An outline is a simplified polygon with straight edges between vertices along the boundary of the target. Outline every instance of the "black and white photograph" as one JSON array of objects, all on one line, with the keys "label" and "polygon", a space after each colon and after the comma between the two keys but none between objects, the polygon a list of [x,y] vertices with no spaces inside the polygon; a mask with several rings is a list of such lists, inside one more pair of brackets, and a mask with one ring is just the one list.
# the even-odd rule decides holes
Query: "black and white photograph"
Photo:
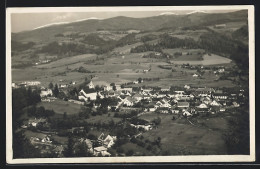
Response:
[{"label": "black and white photograph", "polygon": [[255,160],[255,97],[254,6],[237,5],[235,6],[198,6],[92,7],[6,8],[6,131],[7,135],[6,156],[8,164],[33,163],[125,163],[168,162],[251,162]]}]

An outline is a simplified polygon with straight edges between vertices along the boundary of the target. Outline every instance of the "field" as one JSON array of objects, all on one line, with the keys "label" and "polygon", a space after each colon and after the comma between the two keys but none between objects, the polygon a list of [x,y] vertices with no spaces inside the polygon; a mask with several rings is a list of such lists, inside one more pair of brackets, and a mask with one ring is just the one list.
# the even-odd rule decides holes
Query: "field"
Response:
[{"label": "field", "polygon": [[62,113],[67,112],[68,115],[78,114],[80,110],[81,106],[81,105],[65,101],[57,99],[58,100],[56,100],[52,102],[41,102],[37,104],[37,107],[43,106],[44,108],[49,110],[53,110],[58,114],[64,114]]},{"label": "field", "polygon": [[[171,85],[182,86],[186,84],[197,86],[203,84],[210,87],[221,86],[233,87],[234,86],[231,81],[213,81],[216,79],[215,75],[206,72],[202,79],[191,77],[196,71],[175,67],[176,72],[158,67],[160,65],[166,65],[173,66],[161,59],[142,58],[143,53],[137,54],[126,54],[123,58],[120,56],[107,59],[103,65],[86,64],[82,62],[76,62],[73,60],[65,61],[57,67],[58,64],[54,65],[54,62],[46,65],[46,69],[39,69],[34,67],[23,69],[12,69],[12,78],[14,82],[17,82],[29,80],[36,80],[41,82],[41,86],[47,87],[50,82],[61,84],[60,80],[67,84],[74,80],[78,84],[83,82],[85,78],[91,75],[97,75],[92,80],[94,84],[99,86],[111,83],[115,83],[120,84],[130,82],[138,79],[139,77],[144,78],[160,78],[160,81],[146,82],[135,85],[136,86],[144,85],[159,86],[167,86]],[[180,61],[172,60],[172,64],[184,64],[188,63],[192,64],[209,65],[215,64],[217,65],[230,64],[231,60],[217,55],[203,55],[204,60],[200,61]],[[81,66],[85,68],[95,73],[81,73],[73,70]],[[142,71],[145,69],[149,69],[150,66],[152,71],[145,73]],[[70,62],[72,63],[67,68],[66,64]],[[82,56],[73,58],[81,58]]]},{"label": "field", "polygon": [[[178,119],[173,121],[172,118],[173,115],[160,115],[161,119],[161,123],[158,128],[149,131],[143,134],[144,138],[146,138],[152,141],[156,139],[157,137],[161,137],[162,149],[166,151],[166,150],[170,151],[170,154],[177,155],[186,155],[190,154],[194,155],[198,154],[202,154],[206,155],[211,154],[217,155],[222,154],[227,154],[226,146],[224,141],[222,137],[222,132],[227,128],[222,126],[222,124],[226,124],[226,120],[221,118],[217,119],[218,125],[218,130],[213,130],[209,127],[203,126],[205,127],[191,125],[186,119]],[[153,114],[145,114],[147,115],[140,116],[140,118],[148,120],[152,119],[157,117],[159,115]],[[214,121],[213,117],[209,121]],[[206,123],[209,125],[211,122]],[[204,121],[208,121],[205,118]],[[216,125],[213,127],[217,127]]]},{"label": "field", "polygon": [[[29,139],[32,137],[37,137],[42,139],[43,138],[47,136],[49,134],[46,134],[38,132],[34,132],[29,130],[25,130],[25,136]],[[51,135],[51,140],[58,142],[58,143],[63,145],[67,145],[68,139],[67,137],[62,137],[55,135]]]},{"label": "field", "polygon": [[97,55],[91,54],[83,54],[85,55],[81,55],[70,57],[65,58],[57,60],[47,64],[44,64],[36,66],[38,68],[54,68],[58,67],[65,66],[81,62],[85,62],[91,59],[95,59],[95,56]]},{"label": "field", "polygon": [[107,114],[92,116],[89,117],[89,118],[84,121],[87,121],[89,123],[97,123],[101,122],[99,123],[104,123],[108,124],[109,122],[114,121],[116,123],[122,120],[120,119],[122,118],[115,118],[114,116],[114,112],[110,112]]},{"label": "field", "polygon": [[178,56],[173,59],[175,61],[199,61],[203,60],[202,56],[204,52],[204,50],[200,49],[183,49],[177,48],[175,49],[164,49],[163,52],[167,53],[173,56],[177,52],[181,52],[182,54],[182,56]]},{"label": "field", "polygon": [[190,61],[192,60],[186,61],[182,61],[178,60],[178,61],[173,60],[172,63],[177,64],[185,64],[189,63],[191,65],[212,65],[227,64],[231,62],[231,60],[227,58],[223,57],[213,54],[210,55],[206,54],[207,55],[203,55],[203,60],[199,61]]},{"label": "field", "polygon": [[175,30],[173,33],[169,34],[173,37],[179,38],[180,39],[191,38],[195,40],[196,41],[198,41],[200,37],[202,34],[207,32],[208,31],[204,29],[194,30],[184,30],[186,31],[179,29]]}]

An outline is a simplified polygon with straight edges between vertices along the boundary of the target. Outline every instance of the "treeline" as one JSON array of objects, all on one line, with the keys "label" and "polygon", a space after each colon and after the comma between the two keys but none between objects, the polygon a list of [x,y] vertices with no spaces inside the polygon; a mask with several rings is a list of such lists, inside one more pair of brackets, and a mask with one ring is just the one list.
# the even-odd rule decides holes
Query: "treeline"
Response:
[{"label": "treeline", "polygon": [[101,38],[96,34],[90,34],[86,36],[85,36],[83,40],[81,41],[84,43],[88,43],[86,44],[97,46],[101,46],[112,43],[116,43],[115,42],[114,40],[109,40],[107,41]]},{"label": "treeline", "polygon": [[[192,49],[199,48],[199,47],[198,43],[194,40],[190,38],[183,39],[175,38],[177,37],[172,37],[167,34],[164,34],[160,36],[160,40],[159,43],[155,44],[148,44],[146,43],[144,44],[131,49],[131,53],[138,53],[142,52],[151,51],[162,52],[162,49],[167,48],[187,48]],[[162,55],[161,57],[163,57]]]},{"label": "treeline", "polygon": [[13,127],[15,128],[19,126],[15,125],[18,123],[18,118],[22,115],[23,111],[24,108],[31,105],[34,105],[41,101],[41,96],[40,98],[39,92],[37,89],[32,91],[33,90],[29,87],[28,89],[24,88],[13,89],[12,92],[12,108],[13,118],[12,116],[14,126]]},{"label": "treeline", "polygon": [[[129,34],[122,38],[117,41],[113,40],[109,40],[107,41],[99,37],[99,36],[95,34],[91,34],[86,36],[85,36],[83,40],[80,42],[95,46],[94,48],[92,47],[87,46],[83,44],[73,43],[64,43],[60,44],[57,42],[52,42],[44,46],[39,50],[35,53],[46,53],[54,55],[62,56],[63,57],[71,56],[88,53],[103,54],[113,50],[114,48],[136,43],[137,41],[135,37],[135,34]],[[55,35],[58,36],[62,36],[60,35]]]},{"label": "treeline", "polygon": [[160,36],[161,39],[158,45],[162,48],[184,48],[195,49],[200,47],[196,41],[194,39],[190,38],[180,39],[175,37],[171,37],[171,36],[167,34],[164,34]]},{"label": "treeline", "polygon": [[25,136],[23,132],[24,131],[16,131],[17,129],[22,123],[19,119],[22,114],[24,113],[23,109],[28,106],[33,105],[41,101],[40,95],[38,90],[31,91],[33,90],[29,87],[28,89],[24,88],[13,89],[12,92],[12,114],[13,134],[13,154],[14,158],[32,158],[41,157],[41,155],[38,149],[34,148],[35,147],[30,144],[30,142]]},{"label": "treeline", "polygon": [[70,56],[82,54],[89,53],[95,53],[95,50],[88,48],[84,47],[86,46],[82,44],[71,43],[67,43],[59,44],[59,43],[55,41],[56,42],[52,42],[44,46],[39,50],[36,52],[41,53],[47,53],[52,55],[65,56]]},{"label": "treeline", "polygon": [[131,118],[138,115],[138,112],[136,111],[131,111],[130,113],[126,113],[122,114],[116,112],[114,115],[114,117],[126,119],[127,118]]},{"label": "treeline", "polygon": [[103,54],[111,51],[115,48],[117,47],[121,47],[127,45],[133,44],[137,42],[138,42],[135,37],[135,34],[129,34],[116,41],[106,41],[105,40],[104,45],[99,45],[99,47],[96,51],[95,53],[98,54]]},{"label": "treeline", "polygon": [[221,54],[230,54],[236,49],[237,43],[235,42],[231,39],[226,36],[223,35],[215,32],[208,32],[200,36],[199,41],[200,47],[214,53]]},{"label": "treeline", "polygon": [[13,51],[18,51],[19,52],[27,50],[34,46],[36,44],[33,42],[23,43],[16,41],[12,40],[11,43],[12,52]]},{"label": "treeline", "polygon": [[237,115],[228,120],[229,125],[229,129],[228,130],[224,135],[225,141],[227,146],[228,154],[249,154],[250,150],[249,148],[250,146],[250,141],[249,124],[249,120],[248,105],[240,108],[236,114]]},{"label": "treeline", "polygon": [[[131,49],[132,54],[133,53],[137,53],[149,51],[154,51],[162,53],[162,49],[167,48],[183,48],[194,49],[199,48],[204,49],[209,52],[229,57],[237,63],[240,68],[245,69],[249,68],[248,67],[248,46],[237,40],[235,40],[219,33],[213,31],[209,31],[206,33],[202,34],[197,42],[191,38],[181,39],[174,37],[169,36],[168,34],[164,34],[160,36],[160,41],[157,45],[144,44]],[[247,27],[242,27],[239,31],[234,34],[240,34],[244,36],[246,36],[247,32]],[[143,57],[152,57],[156,58],[160,56],[155,56],[148,55]],[[160,58],[164,58],[166,56],[162,55],[161,54]]]},{"label": "treeline", "polygon": [[157,36],[152,34],[147,34],[149,35],[146,35],[142,37],[141,36],[141,41],[144,42],[145,42],[157,39]]},{"label": "treeline", "polygon": [[244,25],[246,26],[243,26],[237,30],[232,33],[232,38],[236,39],[240,39],[244,40],[244,39],[248,40],[248,35],[249,37],[248,32],[248,25]]},{"label": "treeline", "polygon": [[145,43],[145,44],[138,46],[134,48],[131,48],[130,52],[133,53],[139,53],[149,51],[162,52],[161,48],[158,44],[154,45],[155,44],[149,44]]},{"label": "treeline", "polygon": [[56,113],[52,110],[46,110],[43,106],[37,107],[34,105],[33,106],[26,109],[28,116],[30,117],[34,116],[33,117],[41,118],[39,117],[49,117],[54,115]]}]

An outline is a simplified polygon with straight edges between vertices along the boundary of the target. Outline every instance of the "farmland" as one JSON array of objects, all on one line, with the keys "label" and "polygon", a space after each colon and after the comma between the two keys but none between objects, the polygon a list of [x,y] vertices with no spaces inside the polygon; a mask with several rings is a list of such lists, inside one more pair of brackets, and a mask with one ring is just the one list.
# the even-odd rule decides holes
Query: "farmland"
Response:
[{"label": "farmland", "polygon": [[50,110],[54,110],[57,114],[64,114],[62,113],[67,112],[68,115],[78,114],[80,110],[81,106],[82,105],[80,105],[73,103],[61,100],[56,100],[52,102],[42,102],[37,105],[38,107],[42,106],[46,109]]},{"label": "farmland", "polygon": [[[154,130],[152,130],[143,134],[144,137],[152,141],[158,137],[161,137],[162,149],[170,151],[170,154],[181,154],[185,155],[192,154],[203,154],[205,155],[214,153],[215,154],[225,154],[227,153],[225,145],[222,138],[222,132],[226,130],[221,127],[221,123],[225,123],[225,120],[219,121],[218,125],[219,131],[214,131],[210,128],[206,127],[200,127],[191,125],[186,119],[178,119],[174,121],[172,119],[172,115],[160,115],[161,119],[161,126]],[[151,114],[147,114],[139,117],[148,120],[158,117],[158,115]],[[215,120],[208,117],[208,119],[201,119],[200,122],[205,121],[205,122]]]},{"label": "farmland", "polygon": [[[168,63],[164,62],[164,60],[159,60],[148,58],[142,58],[142,54],[125,54],[123,59],[122,56],[117,57],[109,58],[101,65],[85,64],[83,62],[79,62],[78,59],[82,59],[85,60],[85,56],[75,56],[68,60],[62,59],[64,62],[59,63],[58,61],[44,65],[40,65],[41,69],[33,67],[31,68],[13,70],[13,81],[32,80],[36,80],[41,81],[43,86],[47,86],[48,82],[59,83],[59,80],[62,79],[64,83],[68,83],[72,81],[76,81],[77,83],[81,83],[85,78],[92,74],[97,76],[93,78],[93,82],[99,85],[113,82],[121,84],[133,81],[140,77],[143,78],[156,78],[160,77],[161,80],[150,85],[156,86],[157,85],[161,86],[164,84],[174,84],[179,85],[192,84],[196,85],[205,84],[209,86],[217,86],[221,84],[229,86],[232,86],[231,82],[227,81],[213,81],[217,78],[206,72],[204,79],[198,79],[193,77],[194,81],[189,81],[195,71],[193,71],[181,68],[177,68]],[[191,65],[228,65],[231,61],[230,59],[222,57],[217,55],[211,54],[211,56],[207,55],[203,55],[203,60],[198,61],[197,59],[185,60],[180,61],[181,59],[174,60],[176,59],[171,60],[171,63],[177,65],[185,64],[189,63]],[[158,67],[160,65],[168,65],[173,67],[177,72],[171,72],[171,70],[162,69]],[[94,73],[81,73],[76,71],[72,71],[80,67],[83,67],[88,70]],[[143,70],[149,68],[151,65],[151,71],[143,74]],[[196,56],[193,55],[189,55],[188,58]],[[187,59],[187,56],[180,56],[179,58],[183,57]],[[86,55],[90,57],[95,57],[92,55]],[[146,85],[146,81],[144,83],[140,85]],[[182,72],[187,72],[187,74],[180,73]]]},{"label": "farmland", "polygon": [[[24,149],[39,149],[43,146],[27,147],[28,143],[49,145],[40,156],[45,157],[55,157],[124,156],[210,155],[249,154],[248,109],[248,45],[244,42],[248,39],[246,23],[247,14],[244,10],[220,15],[206,13],[200,14],[196,13],[188,15],[162,15],[146,18],[136,18],[120,17],[98,20],[94,19],[71,23],[65,26],[57,25],[26,32],[14,33],[12,39],[12,96],[13,124],[14,132],[25,131],[14,141],[19,142],[28,139],[22,145]],[[55,147],[60,144],[61,148],[58,153]],[[34,137],[39,141],[34,142],[30,137]],[[47,35],[42,37],[38,35]]]}]

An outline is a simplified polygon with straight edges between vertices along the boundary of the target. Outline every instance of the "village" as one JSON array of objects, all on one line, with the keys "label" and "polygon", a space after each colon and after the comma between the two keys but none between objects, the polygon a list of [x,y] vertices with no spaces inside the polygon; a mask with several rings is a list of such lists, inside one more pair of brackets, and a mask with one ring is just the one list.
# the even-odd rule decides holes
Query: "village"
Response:
[{"label": "village", "polygon": [[[12,82],[12,88],[30,87],[33,90],[39,90],[39,94],[41,98],[41,102],[50,102],[54,105],[57,101],[61,100],[85,107],[90,108],[90,113],[96,116],[102,111],[103,113],[114,112],[114,117],[122,117],[127,119],[130,126],[138,131],[131,136],[128,135],[129,139],[140,137],[145,132],[152,130],[156,127],[156,121],[150,122],[142,120],[133,120],[134,116],[136,118],[145,114],[173,114],[173,119],[184,118],[193,125],[191,117],[212,116],[223,113],[228,112],[233,109],[238,108],[244,104],[245,91],[240,88],[232,90],[225,88],[192,87],[188,85],[181,87],[176,87],[172,86],[160,88],[161,87],[129,87],[126,85],[112,83],[97,87],[91,79],[86,81],[84,87],[78,91],[74,88],[73,92],[72,89],[76,82],[71,82],[70,84],[50,85],[47,87],[40,86],[42,82],[36,81],[30,81],[22,82],[18,84]],[[55,129],[47,132],[41,129],[50,128],[51,125],[46,117],[31,117],[25,121],[21,127],[24,130],[31,130],[43,133],[40,138],[32,136],[30,139],[31,144],[37,148],[41,149],[41,153],[52,152],[58,157],[63,157],[67,145],[57,144],[53,144],[52,137],[58,133]],[[117,141],[117,136],[110,134],[101,133],[98,137],[93,138],[81,137],[80,133],[84,133],[85,127],[81,126],[74,126],[66,131],[77,136],[73,146],[77,148],[77,145],[84,144],[88,156],[111,156],[110,150]],[[130,84],[138,84],[143,82],[143,79],[137,79]],[[135,113],[131,113],[124,115],[123,111],[135,111]],[[197,78],[197,73],[192,76]],[[217,71],[223,71],[223,68]],[[120,156],[119,152],[116,156]],[[72,93],[72,95],[67,93]]]}]

